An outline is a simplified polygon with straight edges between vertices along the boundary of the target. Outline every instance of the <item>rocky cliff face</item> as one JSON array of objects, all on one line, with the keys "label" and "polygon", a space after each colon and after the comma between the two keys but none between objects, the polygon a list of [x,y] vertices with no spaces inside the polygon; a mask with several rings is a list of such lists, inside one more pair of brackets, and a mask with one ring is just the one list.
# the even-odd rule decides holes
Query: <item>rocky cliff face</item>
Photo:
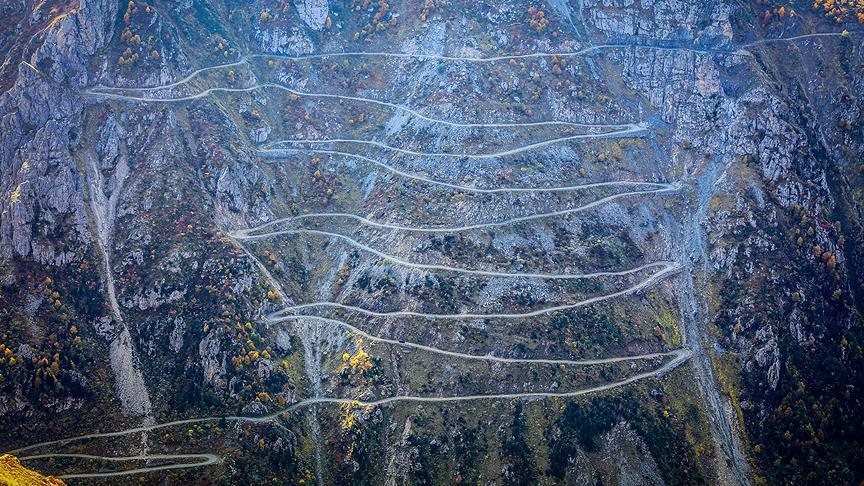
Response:
[{"label": "rocky cliff face", "polygon": [[[363,2],[81,2],[5,7],[25,42],[4,34],[0,117],[0,421],[11,433],[0,445],[18,454],[49,454],[58,474],[89,474],[87,461],[66,454],[148,456],[145,481],[237,478],[312,483],[669,483],[854,482],[864,468],[848,451],[860,449],[861,259],[862,39],[806,12],[767,24],[762,13],[736,2]],[[58,443],[54,439],[114,430],[117,435]]]}]

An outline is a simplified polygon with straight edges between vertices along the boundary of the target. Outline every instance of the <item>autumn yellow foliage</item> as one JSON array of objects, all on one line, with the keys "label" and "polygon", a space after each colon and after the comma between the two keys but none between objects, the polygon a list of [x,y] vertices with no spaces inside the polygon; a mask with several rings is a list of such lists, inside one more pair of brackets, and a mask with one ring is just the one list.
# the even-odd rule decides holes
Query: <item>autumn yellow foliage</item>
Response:
[{"label": "autumn yellow foliage", "polygon": [[0,485],[7,486],[47,486],[66,485],[63,481],[51,476],[44,476],[37,472],[23,466],[18,459],[14,456],[8,454],[0,456]]},{"label": "autumn yellow foliage", "polygon": [[358,426],[357,416],[356,413],[367,407],[361,404],[358,400],[354,400],[349,403],[343,403],[340,407],[341,412],[340,417],[340,426],[343,431],[350,431]]},{"label": "autumn yellow foliage", "polygon": [[534,7],[530,7],[528,11],[530,16],[529,24],[537,31],[541,31],[547,27],[549,22],[545,16],[545,12],[541,10]]},{"label": "autumn yellow foliage", "polygon": [[758,15],[762,24],[768,24],[775,21],[780,21],[786,18],[794,17],[799,14],[794,7],[812,7],[813,11],[839,23],[856,21],[864,24],[864,0],[811,0],[805,1],[775,0],[760,3],[770,7]]},{"label": "autumn yellow foliage", "polygon": [[343,368],[350,368],[353,372],[364,373],[372,369],[373,365],[371,356],[363,349],[363,339],[357,339],[357,350],[355,354],[344,353],[342,357],[343,359]]},{"label": "autumn yellow foliage", "polygon": [[838,22],[842,22],[850,20],[854,18],[860,22],[864,23],[864,1],[860,0],[815,0],[813,3],[813,8],[821,11],[828,17],[832,18]]}]

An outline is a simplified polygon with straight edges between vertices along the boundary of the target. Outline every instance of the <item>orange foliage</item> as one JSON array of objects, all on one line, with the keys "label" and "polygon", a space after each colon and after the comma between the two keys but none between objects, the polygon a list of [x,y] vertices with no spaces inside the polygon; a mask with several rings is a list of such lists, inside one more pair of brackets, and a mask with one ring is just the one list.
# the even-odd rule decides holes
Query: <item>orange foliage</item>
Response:
[{"label": "orange foliage", "polygon": [[543,30],[548,26],[549,20],[545,16],[545,12],[541,10],[534,7],[530,7],[528,11],[530,16],[529,24],[538,32]]},{"label": "orange foliage", "polygon": [[826,16],[833,19],[838,22],[843,22],[848,21],[854,18],[864,24],[864,0],[814,0],[813,7],[815,10],[819,10]]}]

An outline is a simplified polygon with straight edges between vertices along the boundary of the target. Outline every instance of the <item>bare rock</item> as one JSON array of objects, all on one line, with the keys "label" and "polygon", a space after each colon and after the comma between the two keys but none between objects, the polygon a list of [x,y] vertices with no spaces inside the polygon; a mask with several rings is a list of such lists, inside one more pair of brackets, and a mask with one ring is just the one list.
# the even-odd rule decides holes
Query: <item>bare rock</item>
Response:
[{"label": "bare rock", "polygon": [[211,333],[206,336],[199,344],[199,353],[203,369],[204,381],[214,387],[220,390],[225,388],[226,384],[225,380],[226,370],[226,360],[225,356],[221,351],[221,345],[216,335]]},{"label": "bare rock", "polygon": [[323,29],[326,23],[327,18],[329,15],[329,7],[328,0],[295,0],[294,4],[297,9],[302,20],[312,29],[318,31]]}]

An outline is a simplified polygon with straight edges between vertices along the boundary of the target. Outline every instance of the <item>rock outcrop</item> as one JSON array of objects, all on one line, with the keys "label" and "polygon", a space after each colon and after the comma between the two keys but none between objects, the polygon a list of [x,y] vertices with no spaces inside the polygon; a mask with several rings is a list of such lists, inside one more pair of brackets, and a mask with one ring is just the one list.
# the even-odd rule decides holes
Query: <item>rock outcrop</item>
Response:
[{"label": "rock outcrop", "polygon": [[294,0],[294,4],[301,19],[312,29],[318,31],[324,28],[330,12],[328,0]]}]

